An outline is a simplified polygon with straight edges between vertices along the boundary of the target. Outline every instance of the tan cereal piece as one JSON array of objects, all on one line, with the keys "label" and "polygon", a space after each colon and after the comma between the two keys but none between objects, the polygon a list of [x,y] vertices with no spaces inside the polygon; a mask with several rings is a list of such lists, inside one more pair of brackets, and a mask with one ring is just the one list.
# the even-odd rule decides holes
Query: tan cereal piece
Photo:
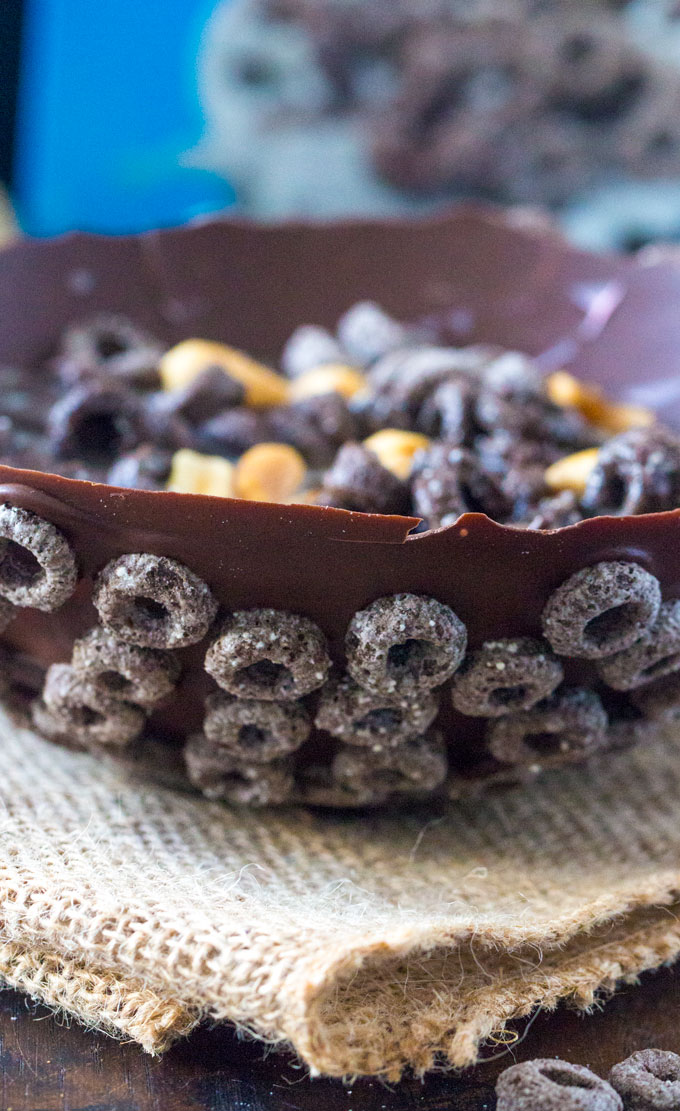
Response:
[{"label": "tan cereal piece", "polygon": [[208,367],[218,366],[228,375],[244,386],[246,404],[258,408],[283,404],[288,401],[289,389],[288,380],[239,350],[220,343],[199,339],[187,339],[166,352],[160,360],[159,371],[164,390],[173,390],[183,388]]}]

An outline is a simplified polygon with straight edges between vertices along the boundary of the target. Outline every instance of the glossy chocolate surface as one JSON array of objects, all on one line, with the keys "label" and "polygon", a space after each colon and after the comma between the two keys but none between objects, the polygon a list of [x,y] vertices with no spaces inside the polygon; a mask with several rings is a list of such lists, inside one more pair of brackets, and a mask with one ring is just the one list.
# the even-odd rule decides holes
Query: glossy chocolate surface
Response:
[{"label": "glossy chocolate surface", "polygon": [[[680,422],[680,267],[670,259],[647,265],[629,258],[605,258],[576,251],[541,223],[467,207],[428,221],[261,227],[226,221],[119,240],[76,235],[55,241],[21,243],[0,254],[0,360],[30,365],[47,358],[64,325],[102,310],[121,311],[169,343],[194,335],[223,340],[274,360],[286,336],[302,321],[331,325],[356,300],[370,296],[401,319],[433,318],[442,336],[458,344],[485,341],[539,355],[546,367],[566,365],[577,375],[602,384],[613,396],[640,398],[631,389],[653,387],[665,420]],[[472,648],[491,637],[540,633],[540,613],[550,592],[573,571],[606,558],[635,559],[659,577],[665,598],[680,597],[680,511],[639,517],[597,518],[547,534],[498,525],[475,513],[440,531],[409,536],[414,519],[353,514],[321,507],[270,505],[188,495],[118,489],[0,466],[0,496],[52,520],[74,544],[84,576],[72,600],[55,615],[26,610],[8,629],[4,639],[46,662],[69,659],[73,637],[96,622],[90,599],[91,578],[110,558],[125,552],[146,551],[178,558],[206,580],[226,608],[272,606],[307,614],[324,628],[337,659],[351,614],[378,596],[399,591],[423,592],[450,604],[467,625]],[[178,698],[151,721],[157,732],[176,738],[199,726],[203,712],[199,695],[211,685],[201,671],[205,644],[183,652],[189,668]]]}]

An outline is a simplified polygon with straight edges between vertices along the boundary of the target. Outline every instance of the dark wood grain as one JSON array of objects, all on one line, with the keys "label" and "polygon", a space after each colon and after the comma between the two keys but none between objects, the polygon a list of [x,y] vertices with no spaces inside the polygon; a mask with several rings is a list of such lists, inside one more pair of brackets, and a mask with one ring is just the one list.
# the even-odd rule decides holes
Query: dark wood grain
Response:
[{"label": "dark wood grain", "polygon": [[260,1043],[239,1039],[229,1027],[203,1028],[160,1059],[150,1058],[133,1044],[122,1044],[56,1020],[47,1010],[8,990],[0,995],[0,1111],[412,1111],[493,1111],[493,1085],[498,1072],[517,1058],[558,1055],[592,1067],[603,1076],[614,1063],[636,1049],[654,1045],[680,1052],[680,966],[644,976],[641,985],[624,989],[605,1006],[588,1017],[564,1008],[552,1015],[538,1015],[531,1024],[517,1027],[522,1040],[510,1051],[462,1075],[435,1073],[422,1082],[411,1077],[394,1086],[364,1079],[351,1085],[324,1079],[311,1080],[289,1055],[266,1052]]}]

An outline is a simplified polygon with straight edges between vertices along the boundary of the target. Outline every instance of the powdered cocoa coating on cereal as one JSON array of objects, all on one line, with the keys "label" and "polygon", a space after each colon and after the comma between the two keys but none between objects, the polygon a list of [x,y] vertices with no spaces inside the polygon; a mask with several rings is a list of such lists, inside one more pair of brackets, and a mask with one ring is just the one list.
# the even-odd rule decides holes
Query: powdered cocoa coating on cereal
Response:
[{"label": "powdered cocoa coating on cereal", "polygon": [[120,556],[106,565],[95,582],[92,600],[105,627],[118,638],[132,644],[161,649],[181,647],[195,643],[205,636],[217,610],[217,603],[207,585],[183,564],[166,557],[141,553]]},{"label": "powdered cocoa coating on cereal", "polygon": [[145,713],[138,707],[111,697],[103,696],[101,690],[68,664],[52,664],[47,672],[43,692],[43,699],[46,707],[57,722],[63,723],[64,731],[86,744],[122,747],[137,738],[145,725]]},{"label": "powdered cocoa coating on cereal", "polygon": [[333,363],[343,363],[344,354],[340,345],[327,329],[316,325],[304,324],[298,326],[291,334],[284,344],[280,358],[281,368],[287,376],[294,378],[321,365]]},{"label": "powdered cocoa coating on cereal", "polygon": [[358,443],[346,443],[338,451],[331,467],[324,475],[323,486],[318,503],[335,507],[370,513],[399,514],[408,511],[409,497],[407,485],[381,464],[374,453]]},{"label": "powdered cocoa coating on cereal", "polygon": [[596,666],[601,679],[609,686],[616,690],[634,690],[680,670],[680,601],[661,603],[655,622],[646,628],[631,646],[598,662]]},{"label": "powdered cocoa coating on cereal", "polygon": [[514,1065],[502,1072],[496,1083],[497,1111],[577,1111],[623,1111],[623,1102],[612,1086],[585,1067],[554,1058],[530,1060]]},{"label": "powdered cocoa coating on cereal", "polygon": [[377,751],[345,745],[335,756],[332,763],[332,775],[336,783],[359,794],[367,789],[397,793],[430,792],[444,782],[448,769],[446,750],[440,735],[434,732],[421,736],[413,736],[404,740],[397,746]]},{"label": "powdered cocoa coating on cereal", "polygon": [[425,520],[429,528],[437,528],[453,523],[465,512],[482,512],[496,520],[506,520],[512,513],[512,500],[504,494],[500,482],[484,470],[475,455],[466,449],[445,443],[436,443],[428,450],[416,455],[410,481],[414,512]]},{"label": "powdered cocoa coating on cereal", "polygon": [[77,576],[75,556],[67,540],[53,524],[28,510],[5,503],[0,506],[0,596],[17,606],[32,607],[47,612],[57,609],[70,597],[75,588]]},{"label": "powdered cocoa coating on cereal", "polygon": [[120,640],[105,628],[96,627],[75,642],[71,662],[74,669],[97,688],[106,697],[136,704],[148,708],[154,706],[172,691],[179,677],[180,665],[176,657],[170,652],[130,644]]},{"label": "powdered cocoa coating on cereal", "polygon": [[623,515],[649,513],[676,508],[680,503],[680,438],[668,429],[655,425],[651,427],[634,428],[607,441],[599,451],[596,463],[588,479],[582,501],[585,509],[591,514]]},{"label": "powdered cocoa coating on cereal", "polygon": [[349,625],[345,640],[345,647],[348,671],[358,684],[378,694],[407,696],[437,687],[451,677],[463,659],[467,643],[466,627],[451,609],[435,599],[408,593],[403,593],[380,598],[355,614]]},{"label": "powdered cocoa coating on cereal", "polygon": [[225,801],[229,803],[254,807],[282,804],[292,796],[294,781],[290,768],[285,761],[277,761],[267,764],[246,763],[231,758],[222,746],[209,741],[203,734],[195,734],[188,739],[184,752],[187,774],[191,783],[209,799]]},{"label": "powdered cocoa coating on cereal", "polygon": [[508,764],[536,764],[545,767],[574,762],[584,758],[603,744],[608,719],[599,697],[594,691],[572,687],[554,694],[531,709],[506,716],[490,724],[487,731],[486,742],[489,751],[495,759]]},{"label": "powdered cocoa coating on cereal", "polygon": [[626,1111],[675,1111],[680,1105],[680,1056],[672,1052],[654,1048],[649,1048],[635,1053],[613,1067],[609,1075],[610,1083],[623,1099]]},{"label": "powdered cocoa coating on cereal", "polygon": [[322,690],[315,720],[315,725],[348,744],[368,747],[375,750],[396,745],[413,735],[425,733],[436,717],[439,704],[438,698],[432,691],[424,690],[408,697],[401,697],[397,691],[392,697],[366,691],[349,675],[342,675],[327,683]]},{"label": "powdered cocoa coating on cereal", "polygon": [[487,642],[467,657],[454,677],[451,694],[453,705],[460,712],[471,716],[498,717],[518,711],[530,710],[537,702],[551,694],[563,680],[563,667],[546,642],[525,637]]},{"label": "powdered cocoa coating on cereal", "polygon": [[561,655],[594,659],[609,656],[632,645],[656,619],[661,599],[659,581],[651,574],[634,562],[614,561],[599,563],[576,572],[552,594],[543,610],[542,623],[544,633],[554,650]]},{"label": "powdered cocoa coating on cereal", "polygon": [[206,701],[206,714],[204,722],[204,734],[210,742],[222,747],[231,758],[251,763],[266,763],[295,751],[307,740],[311,727],[310,716],[304,706],[298,703],[265,701],[232,697],[220,691],[209,695]]},{"label": "powdered cocoa coating on cereal", "polygon": [[266,608],[235,612],[227,617],[206,653],[205,669],[226,692],[239,697],[266,700],[295,700],[321,686],[326,678],[330,665],[325,636],[315,623],[303,616]]},{"label": "powdered cocoa coating on cereal", "polygon": [[395,320],[377,304],[371,301],[358,301],[340,317],[337,326],[337,337],[343,351],[350,361],[361,366],[368,366],[376,360],[404,344],[407,338],[407,332],[404,326]]}]

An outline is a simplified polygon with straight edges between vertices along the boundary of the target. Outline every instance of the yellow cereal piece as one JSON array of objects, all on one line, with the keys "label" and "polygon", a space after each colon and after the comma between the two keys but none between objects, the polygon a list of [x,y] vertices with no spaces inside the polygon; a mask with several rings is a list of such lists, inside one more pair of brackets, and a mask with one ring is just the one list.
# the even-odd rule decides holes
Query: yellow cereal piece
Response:
[{"label": "yellow cereal piece", "polygon": [[254,407],[264,407],[283,404],[288,400],[289,388],[288,380],[239,350],[217,342],[198,339],[188,339],[178,344],[163,355],[159,365],[162,387],[168,391],[185,387],[207,367],[218,366],[227,374],[242,384],[245,390],[245,403]]},{"label": "yellow cereal piece", "polygon": [[599,453],[599,448],[590,448],[572,454],[558,460],[546,469],[544,476],[547,486],[555,492],[570,490],[579,496],[583,494],[588,479],[596,464]]},{"label": "yellow cereal piece", "polygon": [[614,402],[606,399],[596,387],[586,385],[566,371],[560,370],[550,375],[546,380],[548,395],[553,402],[561,406],[575,408],[592,424],[611,434],[616,434],[634,427],[644,427],[654,423],[655,417],[653,412],[641,406]]},{"label": "yellow cereal piece", "polygon": [[306,372],[295,379],[290,384],[290,401],[296,401],[333,392],[338,393],[347,400],[366,386],[365,377],[357,370],[351,366],[340,364],[325,364]]},{"label": "yellow cereal piece", "polygon": [[234,467],[229,461],[221,457],[202,454],[189,449],[181,449],[173,455],[170,474],[167,483],[167,489],[177,492],[227,497],[234,496],[233,481]]},{"label": "yellow cereal piece", "polygon": [[430,440],[426,436],[416,432],[389,428],[378,431],[367,438],[364,442],[364,446],[375,454],[382,465],[404,481],[409,477],[412,467],[415,454],[429,446]]},{"label": "yellow cereal piece", "polygon": [[246,451],[235,464],[234,485],[236,495],[241,498],[258,501],[283,502],[290,501],[302,485],[306,474],[306,464],[300,453],[288,444],[263,442],[256,445]]}]

